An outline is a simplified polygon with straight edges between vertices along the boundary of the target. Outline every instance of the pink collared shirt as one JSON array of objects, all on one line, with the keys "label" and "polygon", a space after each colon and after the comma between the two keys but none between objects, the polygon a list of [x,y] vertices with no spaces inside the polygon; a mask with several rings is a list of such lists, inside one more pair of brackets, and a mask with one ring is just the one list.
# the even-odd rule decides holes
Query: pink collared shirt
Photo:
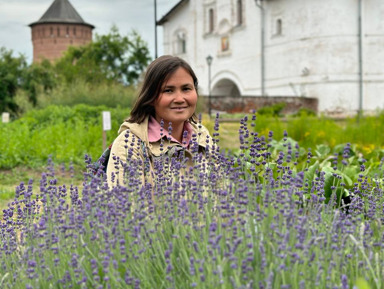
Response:
[{"label": "pink collared shirt", "polygon": [[[162,137],[169,137],[169,134],[167,128],[161,128],[161,126],[153,116],[150,116],[148,122],[148,138],[149,142],[156,142],[160,141]],[[184,124],[183,132],[183,136],[182,143],[181,143],[177,140],[171,135],[170,134],[170,139],[172,142],[176,142],[180,144],[186,148],[188,147],[192,137],[193,130],[192,126],[187,120]]]}]

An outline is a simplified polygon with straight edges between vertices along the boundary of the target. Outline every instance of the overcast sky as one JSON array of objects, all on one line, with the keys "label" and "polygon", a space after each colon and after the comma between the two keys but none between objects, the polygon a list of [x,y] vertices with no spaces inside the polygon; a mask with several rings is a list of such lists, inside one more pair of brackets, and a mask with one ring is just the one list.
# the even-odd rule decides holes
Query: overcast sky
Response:
[{"label": "overcast sky", "polygon": [[[95,26],[93,32],[101,35],[106,34],[110,31],[111,26],[114,24],[118,27],[121,35],[126,35],[133,29],[137,30],[144,40],[147,42],[151,52],[151,57],[154,57],[155,44],[154,23],[154,0],[69,0],[85,22],[89,23]],[[5,47],[14,51],[14,57],[21,53],[27,57],[28,62],[32,61],[33,50],[31,39],[31,30],[29,24],[39,20],[53,2],[55,0],[0,0],[0,47]],[[159,19],[167,13],[180,0],[157,0],[157,19]],[[162,28],[158,26],[158,55],[162,55]]]}]

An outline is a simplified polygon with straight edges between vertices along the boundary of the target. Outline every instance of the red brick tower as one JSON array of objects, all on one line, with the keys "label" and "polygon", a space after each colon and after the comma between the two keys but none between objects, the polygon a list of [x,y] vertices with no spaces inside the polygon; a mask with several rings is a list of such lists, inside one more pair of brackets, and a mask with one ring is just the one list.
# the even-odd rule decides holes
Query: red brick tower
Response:
[{"label": "red brick tower", "polygon": [[51,61],[60,58],[69,46],[77,46],[86,44],[92,41],[92,31],[94,26],[85,22],[70,3],[68,0],[55,0],[42,17],[36,22],[30,24],[32,31],[33,53],[33,62],[38,62],[45,58]]}]

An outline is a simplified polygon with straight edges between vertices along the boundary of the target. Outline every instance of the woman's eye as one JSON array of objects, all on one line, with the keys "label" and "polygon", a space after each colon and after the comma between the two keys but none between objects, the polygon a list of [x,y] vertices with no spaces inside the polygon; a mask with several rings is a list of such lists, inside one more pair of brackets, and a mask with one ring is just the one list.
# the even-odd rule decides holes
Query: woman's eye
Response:
[{"label": "woman's eye", "polygon": [[169,93],[173,91],[170,89],[166,89],[162,92],[167,93]]}]

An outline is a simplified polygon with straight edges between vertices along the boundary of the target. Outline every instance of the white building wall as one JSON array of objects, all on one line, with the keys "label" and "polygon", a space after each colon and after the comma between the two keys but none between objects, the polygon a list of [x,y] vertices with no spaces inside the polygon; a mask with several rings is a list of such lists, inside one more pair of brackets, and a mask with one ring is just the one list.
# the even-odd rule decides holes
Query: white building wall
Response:
[{"label": "white building wall", "polygon": [[[330,0],[316,1],[300,0],[290,1],[288,6],[286,1],[269,1],[266,8],[270,25],[266,39],[267,91],[267,95],[290,95],[315,97],[319,99],[319,111],[340,110],[352,110],[357,107],[358,58],[357,35],[357,5],[351,5],[351,0],[342,0],[334,1]],[[279,36],[274,36],[274,30],[272,26],[278,18],[282,19],[283,27],[283,33]]]},{"label": "white building wall", "polygon": [[371,0],[369,1],[363,1],[364,5],[363,9],[364,13],[363,18],[364,41],[363,48],[364,60],[363,64],[364,76],[364,89],[363,108],[371,108],[371,110],[380,109],[384,109],[384,31],[384,1],[376,0]]},{"label": "white building wall", "polygon": [[[358,0],[268,0],[263,2],[265,11],[265,91],[267,96],[300,96],[315,97],[319,99],[319,111],[328,113],[341,112],[345,114],[357,112],[359,105],[358,12]],[[199,78],[201,94],[208,94],[208,67],[206,61],[208,55],[214,56],[211,68],[212,94],[222,95],[231,91],[231,85],[236,85],[241,95],[250,96],[261,96],[261,25],[260,10],[255,4],[254,0],[243,0],[243,25],[237,26],[236,0],[189,0],[164,23],[164,54],[179,55],[191,64]],[[363,1],[363,65],[364,69],[363,110],[384,109],[384,65],[384,1],[380,0]],[[186,31],[187,39],[187,52],[179,54],[175,44],[175,33],[182,30]],[[216,11],[215,18],[215,28],[213,33],[208,33],[208,8],[212,8]],[[221,37],[229,37],[229,51],[221,52]],[[278,21],[281,21],[281,34],[278,34]]]},{"label": "white building wall", "polygon": [[[218,1],[190,0],[173,15],[171,19],[163,24],[164,46],[164,54],[178,55],[188,61],[195,71],[199,79],[200,87],[200,93],[204,94],[208,94],[208,66],[205,58],[210,55],[214,58],[211,67],[211,87],[217,90],[217,83],[224,79],[229,79],[237,85],[241,95],[255,95],[260,86],[260,71],[259,67],[260,49],[259,41],[260,37],[260,30],[254,28],[259,26],[260,19],[258,11],[253,1],[245,1],[243,9],[245,25],[241,27],[235,27],[235,16],[231,10],[235,4],[235,0]],[[183,54],[179,54],[172,45],[172,35],[181,28],[187,29],[188,36],[187,53]],[[215,28],[213,33],[207,33],[207,24],[208,20],[206,14],[207,9],[212,7],[216,10],[215,20]],[[221,37],[228,36],[230,48],[228,52],[221,52]]]}]

